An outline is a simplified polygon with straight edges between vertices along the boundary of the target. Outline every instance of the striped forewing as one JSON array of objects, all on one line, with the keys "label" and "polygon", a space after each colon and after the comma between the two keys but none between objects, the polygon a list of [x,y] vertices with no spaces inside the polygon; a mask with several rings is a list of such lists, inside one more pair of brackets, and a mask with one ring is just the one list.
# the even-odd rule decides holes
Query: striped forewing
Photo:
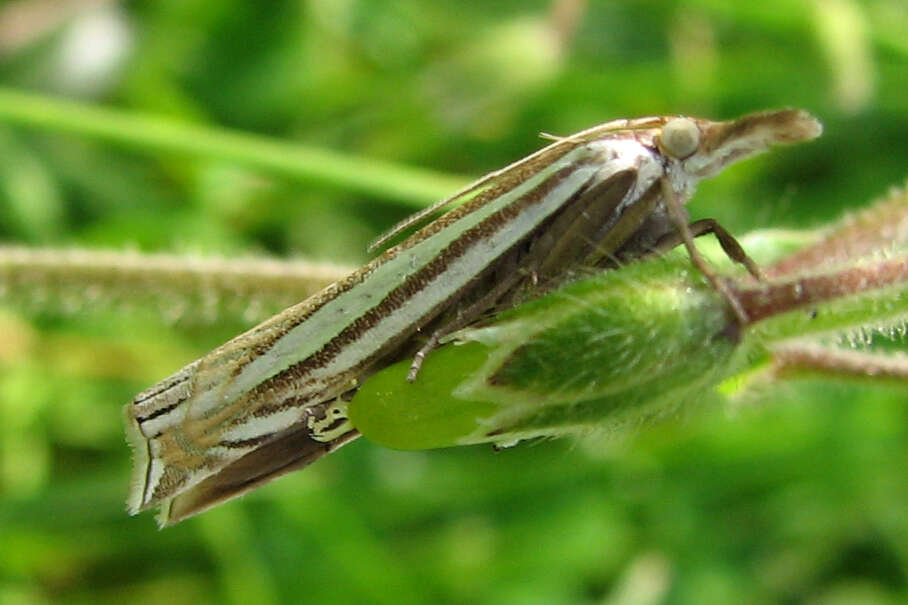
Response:
[{"label": "striped forewing", "polygon": [[303,421],[307,407],[331,398],[349,389],[353,380],[449,306],[476,276],[560,209],[565,202],[594,179],[607,178],[609,171],[585,144],[556,144],[533,162],[522,163],[490,180],[473,198],[433,222],[352,275],[234,339],[139,396],[128,409],[131,441],[138,457],[129,509],[138,511],[173,497],[268,442],[273,436]]}]

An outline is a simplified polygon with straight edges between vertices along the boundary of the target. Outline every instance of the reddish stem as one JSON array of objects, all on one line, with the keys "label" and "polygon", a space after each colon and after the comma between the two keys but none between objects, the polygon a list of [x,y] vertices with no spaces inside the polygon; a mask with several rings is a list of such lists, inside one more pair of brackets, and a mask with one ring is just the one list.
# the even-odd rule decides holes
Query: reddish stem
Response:
[{"label": "reddish stem", "polygon": [[853,267],[822,275],[803,277],[789,281],[773,283],[740,289],[735,288],[735,294],[744,309],[751,324],[769,317],[825,301],[861,293],[876,289],[894,285],[908,280],[908,257],[901,257],[864,266]]}]

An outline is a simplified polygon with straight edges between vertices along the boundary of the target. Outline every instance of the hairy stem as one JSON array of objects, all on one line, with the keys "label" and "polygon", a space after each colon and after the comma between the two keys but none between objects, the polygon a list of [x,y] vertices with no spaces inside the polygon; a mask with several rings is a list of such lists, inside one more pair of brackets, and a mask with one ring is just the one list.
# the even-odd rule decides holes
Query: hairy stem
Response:
[{"label": "hairy stem", "polygon": [[780,378],[789,378],[805,375],[817,375],[831,377],[865,378],[876,382],[882,380],[893,380],[903,384],[908,380],[908,357],[902,354],[888,356],[858,351],[837,349],[821,346],[811,343],[792,343],[776,348],[773,353],[773,373]]},{"label": "hairy stem", "polygon": [[225,315],[240,315],[245,322],[257,321],[305,298],[348,273],[350,269],[342,266],[263,259],[210,259],[186,256],[76,250],[31,249],[15,247],[0,247],[0,301],[31,311],[80,312],[102,308],[131,308],[148,305],[168,319],[200,322],[220,320]]}]

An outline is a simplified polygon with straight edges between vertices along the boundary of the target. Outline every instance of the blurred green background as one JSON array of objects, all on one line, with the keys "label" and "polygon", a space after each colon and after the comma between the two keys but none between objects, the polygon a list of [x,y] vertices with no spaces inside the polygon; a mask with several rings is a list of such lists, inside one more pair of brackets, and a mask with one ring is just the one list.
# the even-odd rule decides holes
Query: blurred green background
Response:
[{"label": "blurred green background", "polygon": [[[245,328],[241,319],[169,322],[145,312],[22,308],[0,306],[0,604],[81,603],[629,603],[748,603],[883,604],[908,602],[908,394],[902,389],[822,382],[794,384],[762,406],[709,407],[639,432],[629,440],[531,444],[496,453],[485,447],[398,453],[360,440],[308,469],[171,529],[157,531],[150,515],[130,519],[123,511],[130,463],[120,424],[120,408],[131,396]],[[230,128],[380,163],[429,169],[427,192],[504,165],[540,147],[539,131],[565,134],[614,118],[676,112],[723,119],[761,108],[803,107],[823,119],[827,132],[819,141],[756,158],[703,185],[690,208],[694,217],[714,216],[732,230],[820,225],[872,200],[908,177],[908,4],[903,0],[769,0],[751,2],[384,0],[175,0],[145,1],[36,0],[0,3],[0,86],[164,117],[186,126]],[[296,176],[208,157],[5,123],[0,108],[0,244],[226,255],[266,255],[361,263],[367,242],[430,197],[404,194],[394,185],[366,194],[343,172],[331,178]]]}]

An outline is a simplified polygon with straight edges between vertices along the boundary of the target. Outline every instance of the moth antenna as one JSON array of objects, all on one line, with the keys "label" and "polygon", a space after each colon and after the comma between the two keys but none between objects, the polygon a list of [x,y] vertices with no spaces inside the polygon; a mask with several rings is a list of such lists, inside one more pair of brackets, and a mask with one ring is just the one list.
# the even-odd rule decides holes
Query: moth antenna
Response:
[{"label": "moth antenna", "polygon": [[575,144],[585,142],[587,139],[583,136],[579,136],[584,133],[577,133],[566,136],[557,135],[545,132],[540,132],[539,137],[545,140],[553,141],[557,144],[562,143],[573,143]]}]

